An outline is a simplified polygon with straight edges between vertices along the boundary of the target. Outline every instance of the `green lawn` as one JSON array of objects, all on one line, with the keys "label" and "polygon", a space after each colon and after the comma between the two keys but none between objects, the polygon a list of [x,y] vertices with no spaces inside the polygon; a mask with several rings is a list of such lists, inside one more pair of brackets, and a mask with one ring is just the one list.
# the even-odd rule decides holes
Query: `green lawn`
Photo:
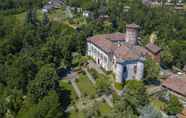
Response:
[{"label": "green lawn", "polygon": [[59,83],[61,88],[70,92],[70,98],[75,101],[77,98],[77,96],[71,84],[67,82],[69,81],[66,80],[60,80],[60,82]]},{"label": "green lawn", "polygon": [[109,106],[105,103],[103,102],[99,104],[99,110],[101,113],[102,114],[106,114],[110,112],[111,110],[110,106]]},{"label": "green lawn", "polygon": [[69,117],[70,118],[85,118],[85,116],[83,112],[81,112],[71,111]]},{"label": "green lawn", "polygon": [[79,87],[82,93],[82,94],[90,96],[95,96],[96,94],[96,90],[94,86],[92,84],[88,79],[86,75],[81,74],[77,82],[77,84]]}]

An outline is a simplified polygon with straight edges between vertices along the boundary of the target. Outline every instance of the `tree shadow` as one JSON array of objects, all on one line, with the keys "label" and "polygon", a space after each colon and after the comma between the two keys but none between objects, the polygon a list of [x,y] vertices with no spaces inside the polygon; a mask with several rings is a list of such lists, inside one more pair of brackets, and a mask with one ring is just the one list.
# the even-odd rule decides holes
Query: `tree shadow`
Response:
[{"label": "tree shadow", "polygon": [[152,85],[159,86],[161,84],[160,80],[155,79],[153,80],[144,80],[144,84],[147,85]]},{"label": "tree shadow", "polygon": [[63,114],[64,118],[68,118],[70,114],[67,112],[64,111],[67,110],[68,106],[71,104],[72,100],[70,97],[71,95],[71,91],[69,90],[63,89],[62,91],[61,89],[59,93],[61,94],[59,94],[60,98],[60,102],[63,110],[64,112],[64,116]]},{"label": "tree shadow", "polygon": [[72,69],[70,68],[61,68],[57,70],[57,73],[60,78],[64,78],[66,76],[71,73]]}]

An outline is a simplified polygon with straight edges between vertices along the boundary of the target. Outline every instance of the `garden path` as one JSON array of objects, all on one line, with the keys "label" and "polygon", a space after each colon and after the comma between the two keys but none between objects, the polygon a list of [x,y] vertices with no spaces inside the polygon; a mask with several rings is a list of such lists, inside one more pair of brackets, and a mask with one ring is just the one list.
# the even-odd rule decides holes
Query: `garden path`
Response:
[{"label": "garden path", "polygon": [[81,92],[75,81],[75,79],[72,79],[70,80],[75,91],[78,97],[81,98]]},{"label": "garden path", "polygon": [[94,86],[96,83],[96,81],[95,80],[92,76],[85,67],[84,69],[83,67],[83,71],[85,71],[85,72],[88,77],[88,78],[92,83]]}]

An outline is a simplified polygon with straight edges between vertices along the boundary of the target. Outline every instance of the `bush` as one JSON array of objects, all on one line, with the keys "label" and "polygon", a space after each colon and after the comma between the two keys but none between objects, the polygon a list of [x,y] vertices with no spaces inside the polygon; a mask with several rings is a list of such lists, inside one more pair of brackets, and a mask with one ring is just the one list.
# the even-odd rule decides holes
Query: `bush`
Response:
[{"label": "bush", "polygon": [[115,88],[118,90],[122,90],[124,86],[124,84],[120,83],[115,83]]},{"label": "bush", "polygon": [[170,101],[168,103],[166,110],[168,115],[176,115],[176,114],[181,112],[183,110],[183,106],[180,102],[176,96],[171,95]]}]

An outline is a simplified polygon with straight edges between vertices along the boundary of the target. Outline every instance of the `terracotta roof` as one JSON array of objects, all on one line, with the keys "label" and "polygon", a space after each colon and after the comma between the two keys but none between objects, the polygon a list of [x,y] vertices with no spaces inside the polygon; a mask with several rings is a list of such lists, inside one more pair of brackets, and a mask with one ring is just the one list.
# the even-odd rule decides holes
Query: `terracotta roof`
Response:
[{"label": "terracotta roof", "polygon": [[116,33],[110,34],[105,34],[104,36],[105,38],[110,40],[113,41],[125,41],[125,39],[126,35],[123,33],[118,33],[120,32]]},{"label": "terracotta roof", "polygon": [[107,39],[113,41],[125,41],[125,37],[126,37],[125,33],[115,32],[117,33],[107,34],[102,34],[94,36],[91,38],[96,38]]},{"label": "terracotta roof", "polygon": [[138,59],[142,56],[145,55],[146,51],[147,50],[139,46],[131,46],[125,42],[126,43],[121,46],[119,46],[119,47],[113,44],[112,41],[118,41],[125,40],[125,34],[121,33],[116,33],[112,34],[108,34],[98,35],[88,38],[87,40],[95,45],[105,52],[107,53],[111,53],[115,55],[117,57],[121,59],[131,60],[132,59]]},{"label": "terracotta roof", "polygon": [[186,118],[186,108],[184,108],[182,112],[178,114],[178,118]]},{"label": "terracotta roof", "polygon": [[138,59],[143,56],[144,56],[146,52],[144,51],[147,51],[143,48],[139,46],[135,46],[131,47],[128,45],[123,45],[121,46],[116,48],[114,52],[114,54],[116,57],[128,60],[133,59]]},{"label": "terracotta roof", "polygon": [[168,88],[168,89],[181,95],[186,97],[186,79],[183,79],[179,78],[179,79],[175,76],[177,75],[171,75],[171,76],[167,78],[169,79],[167,79],[163,82],[162,86]]},{"label": "terracotta roof", "polygon": [[87,40],[97,46],[105,52],[107,53],[111,53],[114,47],[111,41],[108,40],[99,36],[94,36],[87,39]]},{"label": "terracotta roof", "polygon": [[145,47],[146,47],[146,49],[155,54],[159,52],[161,49],[162,48],[160,48],[156,45],[152,43],[148,43]]}]

